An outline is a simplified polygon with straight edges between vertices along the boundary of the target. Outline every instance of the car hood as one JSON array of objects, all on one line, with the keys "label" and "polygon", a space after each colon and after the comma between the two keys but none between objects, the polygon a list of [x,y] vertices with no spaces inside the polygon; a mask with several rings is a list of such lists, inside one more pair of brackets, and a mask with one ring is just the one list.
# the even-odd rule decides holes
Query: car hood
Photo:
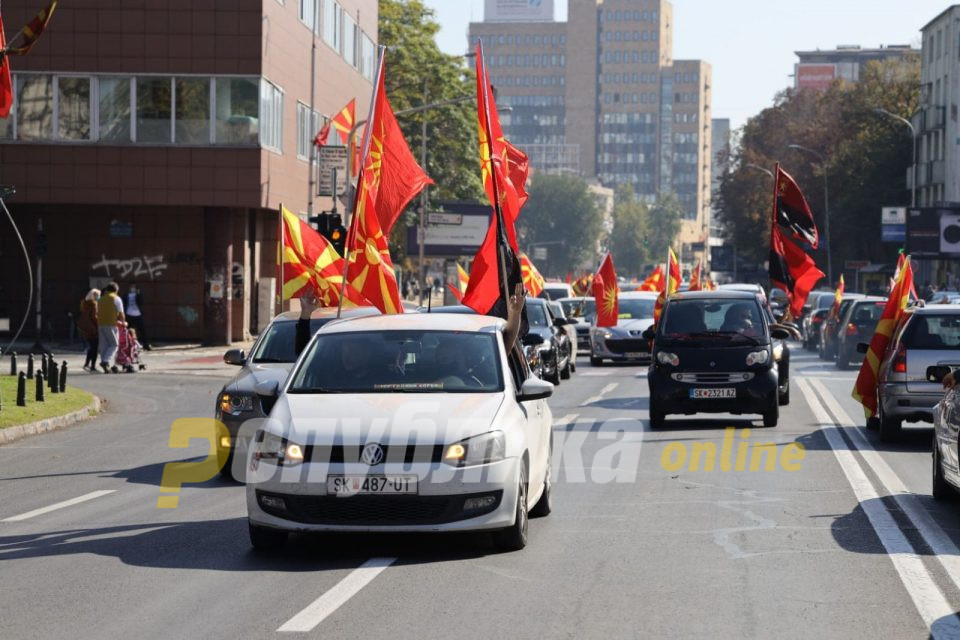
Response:
[{"label": "car hood", "polygon": [[260,364],[254,363],[242,368],[226,387],[227,391],[233,393],[247,393],[252,394],[256,385],[261,382],[276,381],[282,386],[294,364],[292,363],[266,363]]},{"label": "car hood", "polygon": [[361,444],[372,442],[383,444],[407,444],[412,441],[421,444],[445,444],[490,431],[504,404],[504,392],[455,394],[435,393],[426,394],[404,393],[339,394],[283,394],[269,415],[275,421],[273,429],[283,428],[290,440],[303,444]]}]

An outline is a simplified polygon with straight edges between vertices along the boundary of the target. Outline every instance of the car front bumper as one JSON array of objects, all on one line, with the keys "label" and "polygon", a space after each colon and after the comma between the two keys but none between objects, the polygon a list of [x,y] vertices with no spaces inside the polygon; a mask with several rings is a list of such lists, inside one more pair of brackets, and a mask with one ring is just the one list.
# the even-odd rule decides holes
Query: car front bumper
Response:
[{"label": "car front bumper", "polygon": [[617,361],[649,362],[651,358],[648,341],[640,339],[606,339],[594,336],[591,343],[590,352],[592,357]]},{"label": "car front bumper", "polygon": [[[719,383],[696,383],[676,381],[670,375],[673,371],[661,372],[652,367],[648,374],[648,379],[651,401],[656,403],[658,411],[677,414],[714,413],[749,414],[761,414],[770,410],[771,405],[777,403],[778,383],[778,375],[776,369],[756,372],[753,378],[747,381]],[[736,397],[720,399],[695,399],[690,397],[690,391],[695,388],[736,388]]]},{"label": "car front bumper", "polygon": [[[322,464],[309,463],[279,470],[266,480],[248,481],[246,495],[249,522],[255,525],[296,532],[340,531],[345,532],[435,532],[502,529],[514,523],[519,473],[518,458],[509,458],[499,462],[458,469],[438,463],[389,464],[373,472],[366,465]],[[417,495],[369,495],[335,496],[327,493],[326,476],[379,475],[384,474],[418,476]],[[493,505],[479,509],[464,510],[464,503],[468,498],[494,497]],[[284,509],[263,506],[263,496],[283,498]]]}]

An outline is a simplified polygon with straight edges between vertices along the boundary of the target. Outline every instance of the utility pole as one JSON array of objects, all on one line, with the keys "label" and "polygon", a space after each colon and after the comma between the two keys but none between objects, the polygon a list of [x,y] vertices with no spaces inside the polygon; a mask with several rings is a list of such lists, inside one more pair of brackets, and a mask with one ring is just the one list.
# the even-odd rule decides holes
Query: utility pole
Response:
[{"label": "utility pole", "polygon": [[[425,185],[420,194],[420,210],[418,234],[419,274],[419,279],[421,286],[421,292],[427,290],[426,281],[425,249],[426,229],[426,220],[428,201],[428,185]],[[420,165],[426,172],[427,162],[427,117],[424,112],[421,129],[421,150]],[[423,105],[428,105],[428,82],[425,76],[423,83]]]},{"label": "utility pole", "polygon": [[[310,111],[308,119],[311,132],[316,135],[314,117],[315,111],[316,67],[316,58],[317,40],[314,25],[311,29],[311,51],[310,74]],[[308,198],[307,203],[307,211],[308,217],[313,215],[313,207],[316,190],[316,145],[311,138],[309,142],[310,147],[309,156]],[[334,191],[333,199],[336,203],[336,194]],[[314,23],[316,23],[316,14],[314,17]]]}]

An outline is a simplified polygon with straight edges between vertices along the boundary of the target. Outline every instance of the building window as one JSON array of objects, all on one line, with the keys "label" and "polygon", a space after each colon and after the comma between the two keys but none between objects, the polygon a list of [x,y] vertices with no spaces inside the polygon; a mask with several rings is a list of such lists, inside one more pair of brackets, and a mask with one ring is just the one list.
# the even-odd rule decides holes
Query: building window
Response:
[{"label": "building window", "polygon": [[172,104],[171,87],[172,78],[160,76],[141,76],[135,78],[136,92],[136,138],[137,142],[160,143],[171,143]]},{"label": "building window", "polygon": [[277,151],[282,152],[283,97],[281,89],[267,80],[261,80],[260,105],[261,124],[260,129],[260,142],[263,147]]},{"label": "building window", "polygon": [[323,13],[323,38],[326,43],[339,53],[341,52],[341,32],[343,13],[342,7],[334,0],[324,0]]},{"label": "building window", "polygon": [[206,78],[175,78],[175,142],[179,144],[196,145],[205,145],[211,143],[210,94],[210,80]]},{"label": "building window", "polygon": [[57,136],[59,140],[86,141],[91,139],[91,81],[89,77],[57,77],[57,111],[58,117]]},{"label": "building window", "polygon": [[17,79],[17,137],[21,140],[45,140],[51,138],[53,129],[53,87],[52,76],[36,74],[18,74]]},{"label": "building window", "polygon": [[357,27],[356,23],[352,17],[345,13],[343,14],[343,56],[347,63],[356,68],[359,66],[357,56]]},{"label": "building window", "polygon": [[360,45],[360,52],[361,72],[364,77],[372,82],[376,71],[376,47],[373,41],[366,34],[361,32]]},{"label": "building window", "polygon": [[[309,160],[315,137],[320,128],[320,124],[321,118],[319,112],[313,111],[311,116],[311,111],[308,105],[298,102],[297,107],[297,157],[305,160]],[[338,136],[334,135],[337,141],[339,140]]]},{"label": "building window", "polygon": [[122,77],[100,77],[98,82],[99,90],[99,140],[103,142],[122,143],[131,143],[131,103],[130,78]]},{"label": "building window", "polygon": [[259,143],[259,80],[255,78],[217,78],[215,85],[215,142],[219,144],[248,145]]},{"label": "building window", "polygon": [[300,0],[299,5],[299,18],[311,31],[315,30],[316,24],[316,0]]}]

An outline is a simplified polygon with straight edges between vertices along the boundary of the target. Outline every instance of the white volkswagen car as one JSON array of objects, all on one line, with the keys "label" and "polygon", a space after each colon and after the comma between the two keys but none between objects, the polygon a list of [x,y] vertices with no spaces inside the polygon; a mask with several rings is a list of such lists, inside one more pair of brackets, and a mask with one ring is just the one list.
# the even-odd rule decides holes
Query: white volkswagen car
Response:
[{"label": "white volkswagen car", "polygon": [[500,549],[521,549],[527,544],[528,515],[545,517],[551,510],[552,415],[546,401],[554,386],[532,375],[518,346],[508,353],[503,346],[504,320],[485,316],[436,313],[370,317],[329,323],[315,335],[283,385],[271,381],[258,386],[257,392],[271,409],[250,450],[246,492],[251,543],[258,550],[281,547],[290,532],[332,531],[423,532],[490,530]]}]

